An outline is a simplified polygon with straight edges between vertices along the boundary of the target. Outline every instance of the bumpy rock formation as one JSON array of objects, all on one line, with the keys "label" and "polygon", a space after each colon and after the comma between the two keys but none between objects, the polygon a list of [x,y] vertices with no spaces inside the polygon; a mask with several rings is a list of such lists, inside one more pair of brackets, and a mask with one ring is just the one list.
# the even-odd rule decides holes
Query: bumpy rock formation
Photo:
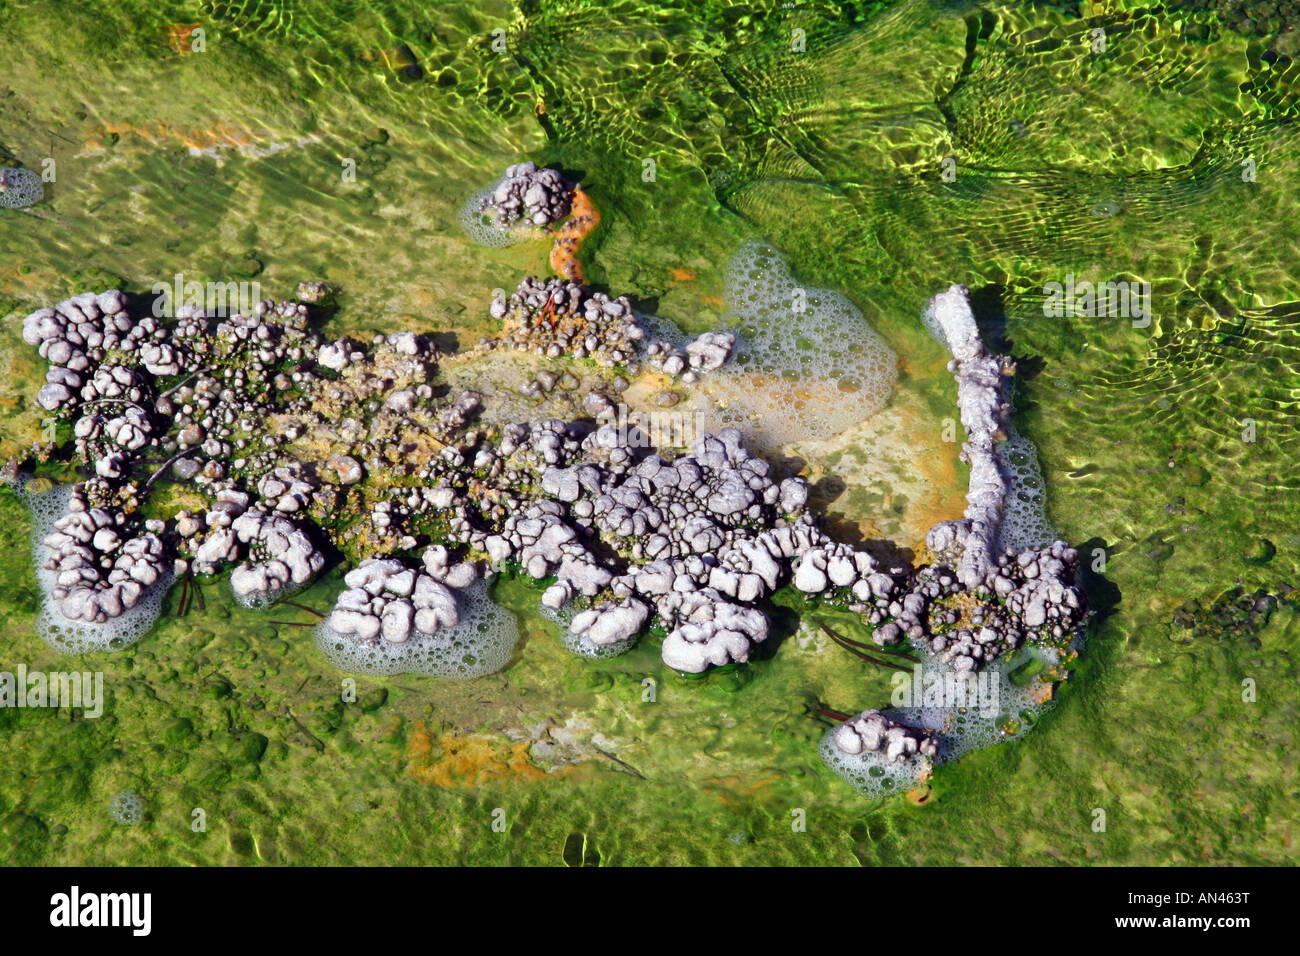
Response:
[{"label": "bumpy rock formation", "polygon": [[626,362],[634,357],[644,333],[627,298],[614,299],[579,284],[558,279],[542,281],[530,276],[525,278],[509,297],[499,296],[489,306],[490,315],[504,322],[504,335],[497,341],[503,346],[553,358],[566,355],[576,358],[592,358],[602,365],[611,366]]},{"label": "bumpy rock formation", "polygon": [[[972,465],[967,508],[963,520],[939,523],[926,536],[935,563],[917,569],[887,608],[888,620],[874,628],[873,641],[885,647],[906,637],[960,675],[975,672],[1028,643],[1063,649],[1077,633],[1087,609],[1077,583],[1078,554],[1062,541],[1018,552],[997,548],[998,531],[1008,487],[997,450],[1009,415],[1009,391],[1004,380],[1015,368],[1008,357],[988,355],[980,338],[965,287],[956,284],[930,301],[924,317],[954,355],[948,367],[958,382],[958,406],[967,437],[961,456]],[[879,712],[870,709],[844,722],[830,738],[835,749],[848,756],[882,751],[888,761],[903,760],[913,755],[936,757],[939,749],[934,737],[910,729]],[[802,575],[809,591],[821,583],[820,562]],[[872,623],[880,622],[878,610],[867,612]]]},{"label": "bumpy rock formation", "polygon": [[926,316],[940,330],[953,357],[948,366],[958,382],[958,406],[966,437],[961,456],[971,467],[965,521],[940,524],[931,531],[927,544],[938,554],[959,549],[961,556],[957,571],[960,582],[975,588],[987,575],[997,552],[997,535],[1008,484],[995,450],[996,442],[1006,439],[1005,426],[1009,410],[1009,397],[1004,377],[1015,371],[1009,357],[986,353],[969,302],[969,293],[965,286],[955,285],[931,299]]},{"label": "bumpy rock formation", "polygon": [[[1026,642],[1067,641],[1085,611],[1074,581],[1078,555],[1062,543],[1020,554],[999,554],[993,544],[1005,488],[994,450],[1006,418],[1005,360],[985,353],[961,286],[933,301],[930,315],[950,344],[973,478],[967,517],[932,530],[933,566],[883,568],[868,553],[829,539],[806,509],[809,491],[801,477],[775,479],[767,462],[749,453],[735,428],[697,438],[685,454],[656,449],[637,427],[609,421],[610,401],[595,391],[586,400],[597,422],[550,419],[478,427],[481,397],[468,390],[434,397],[439,354],[425,338],[407,332],[377,337],[369,346],[346,338],[325,341],[308,330],[305,304],[261,302],[250,314],[211,318],[192,305],[180,308],[174,326],[129,316],[122,293],[84,294],[28,316],[22,333],[53,365],[40,403],[72,423],[78,451],[98,472],[77,493],[96,514],[128,515],[164,470],[203,489],[213,500],[205,513],[180,512],[147,537],[125,516],[117,535],[149,542],[130,561],[210,574],[230,567],[236,595],[253,604],[273,600],[309,582],[325,565],[316,523],[355,511],[328,537],[353,553],[394,556],[356,567],[330,621],[339,636],[393,643],[453,625],[456,602],[446,597],[478,559],[548,582],[541,604],[555,610],[572,607],[571,638],[585,646],[607,650],[628,646],[652,624],[664,629],[664,662],[689,673],[744,660],[770,633],[761,602],[786,584],[862,613],[882,648],[908,641],[927,648],[959,671],[976,670]],[[491,306],[504,327],[499,343],[548,357],[592,358],[610,369],[643,361],[665,374],[695,375],[726,363],[735,344],[730,333],[707,333],[680,349],[647,337],[626,298],[613,299],[572,282],[529,279]],[[395,557],[433,539],[421,572]],[[167,458],[147,480],[136,463],[152,449]],[[88,612],[76,601],[68,608],[88,620],[113,614],[112,598]],[[98,552],[83,563],[108,569]]]},{"label": "bumpy rock formation", "polygon": [[881,754],[888,762],[902,763],[918,757],[935,758],[939,752],[939,741],[929,732],[914,729],[887,717],[878,710],[869,709],[841,723],[834,736],[835,746],[846,754],[854,756],[869,752]]},{"label": "bumpy rock formation", "polygon": [[[194,303],[175,309],[175,322],[131,314],[123,292],[84,293],[27,316],[21,334],[50,364],[38,406],[71,426],[79,463],[96,474],[74,488],[65,513],[41,543],[52,599],[68,622],[101,626],[132,609],[171,574],[231,572],[231,587],[245,603],[269,603],[307,584],[323,570],[327,543],[356,563],[317,638],[338,666],[474,678],[506,666],[517,638],[515,623],[488,602],[484,578],[501,568],[544,583],[541,604],[569,616],[567,646],[592,657],[623,651],[654,625],[663,630],[663,662],[684,673],[744,662],[770,634],[763,602],[782,587],[861,614],[879,648],[909,643],[963,675],[1028,644],[1061,649],[1074,637],[1087,609],[1076,582],[1078,554],[1063,542],[1017,552],[996,547],[1008,482],[997,452],[1008,422],[1010,360],[984,350],[964,287],[954,286],[932,299],[926,317],[950,348],[971,479],[964,519],[937,525],[926,538],[934,559],[923,567],[885,566],[866,552],[829,538],[809,511],[805,480],[776,476],[731,427],[698,438],[675,454],[613,414],[612,400],[643,367],[688,385],[731,361],[738,340],[729,332],[710,332],[682,345],[651,338],[626,297],[612,297],[582,285],[575,246],[599,218],[586,195],[557,172],[525,162],[511,167],[480,207],[500,227],[553,224],[574,212],[556,244],[559,279],[528,278],[489,305],[503,332],[478,350],[517,349],[510,363],[563,360],[568,366],[544,369],[517,392],[536,400],[555,386],[584,391],[587,419],[479,417],[486,399],[476,391],[445,387],[432,339],[409,332],[327,341],[309,330],[304,302],[260,302],[246,314],[210,316]],[[823,746],[829,762],[878,754],[887,765],[925,764],[941,754],[936,736],[870,709],[844,721]],[[861,315],[827,293],[827,310],[769,328],[742,346],[742,364],[764,343],[794,367],[838,383],[856,379],[841,363],[804,363],[805,335],[824,335]],[[893,352],[873,337],[853,353],[868,383],[854,409],[867,414],[892,382]],[[139,507],[159,479],[188,483],[207,503],[164,520],[141,520]],[[741,271],[776,271],[782,295],[795,287],[774,252],[760,247],[740,255]],[[322,282],[301,284],[300,299],[320,302],[329,292]],[[0,206],[20,185],[8,170],[0,184]],[[670,406],[679,396],[665,388],[654,400]],[[769,303],[744,301],[755,315]]]},{"label": "bumpy rock formation", "polygon": [[573,186],[557,170],[539,167],[530,160],[508,167],[503,178],[481,202],[480,209],[491,216],[498,228],[505,228],[520,222],[541,226],[549,225],[564,218],[570,211]]},{"label": "bumpy rock formation", "polygon": [[89,507],[83,494],[73,492],[68,503],[68,514],[54,522],[54,529],[41,542],[48,553],[41,567],[55,576],[51,595],[67,620],[95,624],[102,624],[134,608],[146,590],[166,575],[163,542],[152,532],[131,536],[121,512]]},{"label": "bumpy rock formation", "polygon": [[82,403],[106,399],[121,399],[123,403],[138,402],[145,396],[136,379],[136,371],[128,365],[111,364],[101,369],[100,364],[112,352],[135,353],[160,330],[152,316],[136,321],[126,314],[126,297],[117,289],[101,293],[83,293],[59,303],[53,308],[40,309],[28,315],[23,322],[22,334],[26,343],[37,348],[40,355],[50,363],[46,384],[37,396],[38,405],[49,411],[69,410]]},{"label": "bumpy rock formation", "polygon": [[291,520],[277,513],[265,511],[260,507],[244,513],[233,521],[229,530],[233,532],[237,547],[247,554],[244,562],[232,572],[231,585],[238,597],[255,602],[272,601],[280,594],[303,587],[323,569],[325,561],[323,554],[316,548],[309,534]]},{"label": "bumpy rock formation", "polygon": [[514,562],[535,579],[555,578],[541,600],[555,609],[578,597],[612,596],[575,616],[570,630],[597,645],[625,643],[650,622],[649,608],[670,633],[663,654],[678,669],[700,671],[710,664],[746,659],[750,648],[768,636],[766,617],[749,606],[780,586],[789,559],[800,547],[826,539],[802,513],[808,495],[802,479],[772,480],[767,463],[748,454],[735,430],[699,437],[689,453],[668,461],[647,447],[644,437],[605,424],[584,435],[579,428],[555,420],[506,427],[500,445],[476,457],[476,462],[516,489],[536,481],[535,495],[503,494],[504,515],[498,523],[468,491],[453,487],[458,475],[449,467],[436,504],[459,540],[498,563]]},{"label": "bumpy rock formation", "polygon": [[381,640],[389,644],[402,644],[410,640],[433,636],[444,629],[455,627],[461,623],[460,603],[456,595],[479,580],[479,571],[471,562],[450,563],[446,548],[434,547],[425,552],[422,569],[411,568],[396,559],[367,559],[346,574],[344,580],[348,588],[338,598],[328,620],[329,626],[340,635],[354,636],[359,643],[373,646]]},{"label": "bumpy rock formation", "polygon": [[590,289],[578,282],[555,278],[544,281],[528,275],[512,294],[499,293],[490,304],[489,315],[505,324],[501,338],[481,343],[487,348],[504,347],[549,358],[591,358],[605,368],[626,365],[631,371],[642,361],[652,370],[681,378],[682,383],[692,384],[701,373],[715,371],[731,359],[737,341],[730,332],[706,332],[680,348],[665,340],[649,337],[626,296],[614,298]]}]

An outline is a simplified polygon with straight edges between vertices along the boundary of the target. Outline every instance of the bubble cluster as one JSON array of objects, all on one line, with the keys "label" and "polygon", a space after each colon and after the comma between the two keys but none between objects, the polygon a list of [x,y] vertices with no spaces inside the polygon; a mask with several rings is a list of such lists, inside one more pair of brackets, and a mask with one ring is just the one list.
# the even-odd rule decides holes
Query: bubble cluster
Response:
[{"label": "bubble cluster", "polygon": [[316,630],[317,646],[332,665],[345,672],[381,676],[409,673],[460,679],[472,679],[499,671],[508,664],[519,637],[518,625],[512,613],[489,599],[486,583],[479,581],[470,587],[456,592],[462,621],[454,627],[445,628],[432,636],[415,631],[409,640],[398,645],[380,640],[375,647],[359,643],[353,636],[340,634],[323,621]]},{"label": "bubble cluster", "polygon": [[[939,763],[958,759],[966,754],[1023,736],[1031,728],[1035,718],[1051,704],[1042,694],[1043,686],[1036,678],[1019,685],[1011,676],[1032,659],[1051,666],[1059,662],[1058,652],[1052,649],[1028,646],[1016,654],[1005,656],[973,678],[974,696],[966,707],[934,705],[923,702],[918,706],[896,708],[887,712],[891,718],[935,733],[940,739]],[[934,656],[924,652],[922,666],[924,674],[953,673]]]},{"label": "bubble cluster", "polygon": [[69,655],[89,653],[96,651],[119,651],[135,643],[150,630],[160,615],[164,596],[171,579],[167,578],[160,581],[144,593],[134,608],[102,624],[91,624],[71,621],[64,617],[58,607],[47,598],[43,604],[35,623],[36,632],[54,649]]},{"label": "bubble cluster", "polygon": [[1,208],[25,208],[39,202],[45,194],[40,175],[30,169],[12,167],[0,169],[0,206]]},{"label": "bubble cluster", "polygon": [[289,583],[284,587],[277,589],[269,589],[240,594],[227,581],[229,592],[233,599],[243,607],[252,610],[263,610],[269,608],[278,602],[291,597],[306,588],[310,582],[299,584]]},{"label": "bubble cluster", "polygon": [[1008,425],[1008,439],[999,445],[997,451],[1008,485],[1007,493],[1004,499],[998,542],[1000,548],[1013,548],[1016,552],[1048,545],[1057,538],[1047,517],[1045,485],[1033,443]]},{"label": "bubble cluster", "polygon": [[[819,754],[828,767],[868,799],[881,799],[907,790],[918,783],[922,774],[930,768],[930,762],[922,758],[900,762],[888,761],[882,752],[866,751],[857,755],[847,754],[835,746],[834,740],[837,728],[831,728],[823,737],[819,746]],[[893,719],[898,719],[894,712],[884,712]]]},{"label": "bubble cluster", "polygon": [[55,650],[71,655],[100,651],[117,651],[134,644],[150,630],[160,615],[164,596],[172,580],[172,575],[165,575],[144,591],[135,607],[100,624],[68,620],[52,596],[58,572],[42,568],[44,549],[43,540],[54,528],[54,523],[66,513],[72,485],[54,485],[47,480],[20,475],[13,487],[16,494],[29,508],[32,526],[31,545],[36,577],[42,596],[42,603],[35,622],[36,632]]},{"label": "bubble cluster", "polygon": [[620,656],[633,648],[638,642],[640,634],[627,640],[607,645],[597,645],[584,635],[575,635],[568,628],[579,608],[573,601],[559,609],[553,609],[545,605],[539,607],[541,614],[557,626],[565,648],[572,653],[585,658],[594,659],[605,659]]},{"label": "bubble cluster", "polygon": [[751,240],[737,252],[729,266],[727,288],[731,327],[738,339],[734,361],[708,378],[703,387],[719,407],[720,424],[737,426],[760,445],[775,447],[799,440],[824,440],[879,411],[886,403],[897,374],[897,357],[848,298],[837,291],[800,286],[774,248]]},{"label": "bubble cluster", "polygon": [[563,636],[565,648],[576,655],[592,659],[603,659],[617,657],[632,649],[638,641],[636,637],[606,645],[597,645],[584,635],[574,635],[566,629]]},{"label": "bubble cluster", "polygon": [[[1051,648],[1027,647],[1016,654],[1004,657],[975,676],[962,678],[920,642],[915,646],[921,657],[919,671],[913,670],[913,692],[902,696],[910,705],[881,710],[885,716],[913,728],[932,732],[939,740],[939,753],[934,765],[956,760],[966,754],[1024,736],[1051,703],[1037,677],[1021,683],[1012,678],[1023,665],[1036,661],[1048,666],[1059,664],[1059,653]],[[824,764],[865,796],[875,800],[911,789],[933,765],[922,758],[890,763],[880,752],[865,751],[857,755],[846,754],[833,744],[837,728],[832,728],[823,736],[819,752]],[[967,681],[965,696],[958,696],[958,681]]]},{"label": "bubble cluster", "polygon": [[[1008,423],[1004,428],[1009,438],[997,446],[996,455],[1009,488],[1004,499],[997,546],[1017,551],[1049,545],[1057,536],[1047,517],[1045,485],[1033,443]],[[932,307],[927,307],[922,314],[924,326],[936,340],[951,352],[953,348],[936,318]]]},{"label": "bubble cluster", "polygon": [[11,486],[17,497],[28,507],[32,522],[31,535],[34,554],[40,546],[45,536],[51,532],[54,523],[65,513],[72,489],[72,485],[57,485],[44,478],[37,478],[21,473]]},{"label": "bubble cluster", "polygon": [[117,823],[130,826],[137,826],[143,821],[144,813],[144,801],[140,796],[132,791],[126,790],[114,796],[109,805],[109,814]]},{"label": "bubble cluster", "polygon": [[459,219],[466,234],[477,244],[490,247],[506,247],[535,237],[536,230],[528,226],[516,226],[504,228],[497,225],[491,214],[482,209],[482,202],[491,195],[496,184],[479,190],[470,196],[459,212]]}]

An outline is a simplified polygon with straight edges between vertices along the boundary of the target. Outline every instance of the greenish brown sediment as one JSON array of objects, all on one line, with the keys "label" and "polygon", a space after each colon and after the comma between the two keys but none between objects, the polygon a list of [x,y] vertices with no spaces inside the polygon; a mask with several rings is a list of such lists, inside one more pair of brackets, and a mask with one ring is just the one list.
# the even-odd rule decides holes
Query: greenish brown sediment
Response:
[{"label": "greenish brown sediment", "polygon": [[[1135,3],[1057,4],[772,4],[764,14],[729,4],[374,5],[357,17],[335,2],[226,4],[2,3],[8,63],[0,105],[1,154],[36,169],[53,157],[58,176],[29,214],[1,210],[0,444],[8,453],[40,437],[27,399],[44,370],[16,332],[22,313],[88,287],[148,291],[155,281],[256,278],[269,296],[288,297],[301,279],[324,279],[342,291],[326,331],[453,330],[466,345],[490,330],[489,291],[546,269],[546,242],[489,250],[462,239],[456,214],[465,197],[524,156],[580,176],[603,218],[582,253],[588,282],[635,298],[694,332],[717,326],[729,254],[752,233],[777,243],[802,281],[844,291],[907,364],[891,412],[901,439],[954,413],[951,380],[917,316],[930,294],[963,281],[1019,361],[1017,426],[1037,443],[1057,528],[1088,558],[1104,550],[1105,579],[1091,579],[1100,621],[1075,675],[1032,735],[937,770],[928,801],[868,806],[817,761],[816,700],[844,709],[887,701],[887,674],[850,661],[808,624],[750,666],[688,682],[663,671],[653,640],[620,659],[591,662],[567,654],[523,586],[502,581],[498,596],[522,615],[526,637],[507,672],[465,685],[419,678],[361,679],[352,705],[302,629],[276,626],[209,586],[205,610],[167,617],[136,647],[84,663],[105,672],[106,714],[93,722],[50,711],[0,709],[6,754],[0,774],[4,860],[19,863],[832,863],[1294,863],[1297,614],[1291,602],[1252,617],[1241,597],[1297,585],[1297,334],[1294,36],[1280,4],[1245,23],[1246,4],[1184,4],[1179,15]],[[866,444],[826,455],[828,512],[894,535],[938,488],[932,459],[893,486]],[[31,630],[37,602],[22,506],[6,492],[1,503],[0,619],[8,639],[0,668],[69,669]],[[1097,280],[1137,277],[1152,282],[1153,320],[1043,318],[1042,286],[1072,274]],[[166,28],[200,22],[208,32],[206,53],[177,53]],[[126,789],[146,802],[140,826],[113,823],[108,803]],[[332,576],[295,600],[324,608],[341,586]],[[1093,26],[1106,29],[1107,51],[1089,52]],[[808,832],[791,831],[793,808],[808,810]],[[1107,809],[1107,833],[1091,832],[1093,808]],[[189,829],[194,807],[207,810],[206,834]],[[493,809],[506,810],[507,833],[492,832]],[[958,161],[954,183],[939,175],[946,156]],[[491,50],[494,28],[505,29],[507,53]],[[805,30],[806,52],[791,51],[793,29]]]}]

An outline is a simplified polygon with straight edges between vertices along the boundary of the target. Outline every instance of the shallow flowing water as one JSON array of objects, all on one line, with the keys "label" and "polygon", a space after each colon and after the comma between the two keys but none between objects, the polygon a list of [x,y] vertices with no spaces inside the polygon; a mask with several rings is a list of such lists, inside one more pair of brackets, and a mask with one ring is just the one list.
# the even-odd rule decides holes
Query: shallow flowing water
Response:
[{"label": "shallow flowing water", "polygon": [[[807,288],[840,291],[900,360],[887,405],[838,436],[782,448],[782,467],[805,470],[837,534],[914,548],[932,522],[961,513],[965,475],[942,425],[957,412],[945,355],[920,323],[925,301],[955,281],[971,287],[986,336],[1017,357],[1016,426],[1037,448],[1052,525],[1085,555],[1096,622],[1081,662],[1033,733],[940,768],[925,793],[868,804],[818,761],[818,703],[849,711],[888,702],[890,682],[790,614],[773,652],[733,672],[687,681],[665,670],[649,642],[617,660],[572,657],[523,584],[502,580],[495,596],[522,615],[524,637],[508,670],[466,685],[413,676],[357,680],[358,704],[340,703],[340,680],[289,611],[251,612],[209,585],[203,606],[180,618],[174,592],[155,631],[124,652],[71,661],[52,652],[32,630],[39,606],[22,503],[3,496],[0,667],[103,670],[107,699],[103,718],[69,720],[66,712],[1,709],[0,816],[7,862],[912,863],[1292,863],[1297,800],[1296,608],[1300,362],[1295,181],[1300,163],[1297,4],[597,3],[29,3],[0,1],[0,156],[54,176],[30,211],[0,209],[0,451],[11,456],[42,437],[32,397],[45,369],[17,332],[25,312],[90,287],[145,292],[174,278],[258,283],[265,296],[290,297],[301,279],[323,279],[342,290],[326,331],[439,330],[467,345],[492,332],[490,292],[547,270],[545,241],[492,249],[469,241],[458,220],[464,200],[522,157],[561,167],[584,183],[603,219],[582,250],[587,280],[692,333],[726,324],[728,263],[749,238],[772,244]],[[1048,316],[1049,282],[1149,282],[1148,315]],[[144,801],[139,825],[118,823],[108,806],[127,790]],[[296,600],[323,609],[341,587],[337,570]]]}]

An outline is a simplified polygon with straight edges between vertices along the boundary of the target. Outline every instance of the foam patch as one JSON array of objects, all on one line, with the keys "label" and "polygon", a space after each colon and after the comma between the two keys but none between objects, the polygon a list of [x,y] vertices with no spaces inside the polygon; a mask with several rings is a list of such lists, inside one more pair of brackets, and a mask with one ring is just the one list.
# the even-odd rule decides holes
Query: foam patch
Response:
[{"label": "foam patch", "polygon": [[1058,537],[1048,519],[1046,508],[1046,491],[1034,444],[1009,425],[1006,430],[1009,438],[997,447],[998,457],[1008,484],[999,531],[998,547],[1013,549],[1017,552],[1051,544]]},{"label": "foam patch", "polygon": [[497,226],[490,215],[480,209],[480,203],[496,189],[496,183],[475,192],[461,208],[458,215],[465,233],[477,244],[492,247],[505,247],[537,237],[537,230],[533,227],[525,225],[508,228],[502,228]]},{"label": "foam patch", "polygon": [[[1057,653],[1048,649],[1026,647],[1001,659],[974,678],[976,688],[987,688],[988,692],[964,707],[925,704],[893,708],[884,712],[892,719],[934,732],[940,740],[938,764],[957,759],[966,754],[1023,736],[1032,726],[1035,718],[1050,706],[1050,699],[1045,702],[1037,698],[1043,688],[1036,679],[1018,687],[1011,679],[1011,673],[1032,658],[1054,665],[1060,660]],[[930,675],[956,674],[926,649],[921,656],[924,679],[929,681]]]},{"label": "foam patch", "polygon": [[415,632],[405,643],[393,644],[380,639],[374,646],[359,643],[353,635],[343,635],[328,626],[328,618],[315,629],[317,646],[332,665],[345,672],[381,676],[409,673],[460,679],[470,679],[496,673],[508,664],[519,637],[518,624],[511,613],[490,600],[485,582],[479,581],[466,590],[456,591],[462,623],[432,635]]},{"label": "foam patch", "polygon": [[[869,799],[881,799],[906,791],[919,783],[923,773],[930,768],[930,761],[923,757],[901,762],[888,761],[882,753],[867,751],[857,755],[850,755],[840,750],[833,742],[838,727],[833,727],[822,737],[818,753],[829,768]],[[892,719],[898,719],[894,714],[888,713]]]},{"label": "foam patch", "polygon": [[54,530],[54,523],[65,514],[71,491],[71,485],[55,486],[44,480],[20,475],[13,489],[29,509],[32,520],[31,546],[36,578],[42,594],[42,603],[35,622],[35,630],[52,648],[65,654],[76,655],[97,651],[118,651],[135,643],[151,629],[161,612],[163,599],[173,580],[173,575],[164,573],[154,585],[143,591],[136,606],[117,617],[100,624],[69,620],[63,614],[59,605],[51,596],[57,574],[41,567],[46,550],[41,541]]},{"label": "foam patch", "polygon": [[631,650],[639,642],[640,634],[626,640],[607,645],[598,645],[591,641],[584,635],[575,635],[568,628],[577,611],[572,602],[558,610],[540,604],[539,609],[542,615],[556,624],[566,649],[576,655],[590,659],[606,659],[619,656]]},{"label": "foam patch", "polygon": [[[939,740],[939,753],[933,765],[954,761],[969,753],[1021,737],[1031,729],[1037,717],[1051,707],[1051,699],[1042,700],[1042,686],[1036,679],[1018,687],[1010,675],[1031,658],[1052,666],[1060,661],[1057,651],[1029,646],[996,662],[973,679],[975,693],[967,693],[965,706],[952,705],[963,698],[955,697],[952,682],[957,673],[922,643],[915,646],[921,660],[921,682],[913,694],[904,696],[910,705],[880,710],[886,717],[914,728],[930,730]],[[822,737],[819,753],[824,763],[865,797],[879,799],[908,790],[920,782],[921,775],[932,766],[926,759],[914,759],[900,763],[888,762],[881,753],[869,752],[850,756],[834,746],[835,726]],[[942,700],[927,700],[925,691],[932,681],[945,681]]]},{"label": "foam patch", "polygon": [[729,265],[727,292],[731,320],[727,328],[738,336],[735,356],[726,366],[703,377],[702,388],[717,405],[718,424],[738,427],[760,446],[775,447],[801,440],[825,440],[878,412],[886,404],[897,375],[897,357],[848,298],[837,291],[807,287],[798,283],[777,251],[762,242],[751,241],[742,246]]},{"label": "foam patch", "polygon": [[30,169],[9,167],[0,171],[0,178],[3,178],[6,189],[0,193],[0,208],[25,208],[38,202],[44,197],[44,189],[40,175]]},{"label": "foam patch", "polygon": [[131,791],[123,791],[115,796],[110,803],[109,812],[112,818],[117,822],[124,825],[133,826],[139,825],[143,821],[145,809],[144,801],[139,795]]}]

